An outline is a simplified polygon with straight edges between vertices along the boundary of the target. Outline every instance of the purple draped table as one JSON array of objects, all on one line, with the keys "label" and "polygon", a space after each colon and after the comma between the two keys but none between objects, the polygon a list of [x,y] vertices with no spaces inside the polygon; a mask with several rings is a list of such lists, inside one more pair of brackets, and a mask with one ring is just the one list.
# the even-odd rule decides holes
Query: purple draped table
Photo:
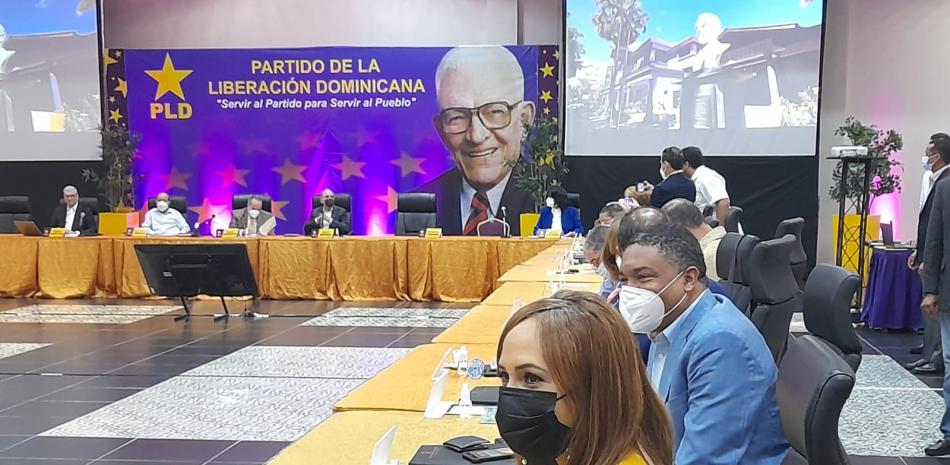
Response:
[{"label": "purple draped table", "polygon": [[868,327],[888,329],[915,329],[923,327],[922,314],[920,307],[922,296],[922,287],[921,280],[917,272],[910,270],[907,266],[907,261],[913,249],[887,249],[875,247],[870,262],[869,278],[865,301],[861,314],[862,319]]}]

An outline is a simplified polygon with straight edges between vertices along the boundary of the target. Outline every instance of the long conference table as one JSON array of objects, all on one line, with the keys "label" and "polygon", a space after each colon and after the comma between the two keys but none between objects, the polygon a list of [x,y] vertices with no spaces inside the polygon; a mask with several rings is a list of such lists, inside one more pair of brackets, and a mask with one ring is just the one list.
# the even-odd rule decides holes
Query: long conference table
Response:
[{"label": "long conference table", "polygon": [[[525,304],[550,296],[557,288],[596,292],[600,286],[600,280],[589,265],[570,267],[580,271],[572,274],[557,273],[557,261],[572,245],[566,240],[522,260],[523,265],[513,266],[499,277],[497,289],[429,344],[419,346],[363,384],[335,404],[332,416],[282,452],[268,465],[303,465],[318,462],[339,465],[364,465],[368,463],[375,444],[391,427],[396,426],[390,457],[402,464],[408,463],[420,446],[439,444],[458,436],[475,435],[491,440],[500,436],[495,424],[481,424],[479,417],[466,419],[448,415],[441,419],[426,419],[423,414],[432,384],[432,375],[447,350],[466,346],[470,359],[478,358],[486,362],[495,358],[499,335],[516,302]],[[463,382],[471,387],[501,385],[498,378],[468,379],[452,372],[448,375],[443,396],[444,400],[458,399]]]},{"label": "long conference table", "polygon": [[557,241],[522,238],[447,237],[438,239],[399,237],[348,237],[323,240],[306,237],[276,237],[231,239],[209,238],[138,238],[109,236],[69,238],[29,237],[3,234],[0,238],[0,257],[4,257],[5,269],[0,275],[0,296],[15,297],[76,298],[104,297],[137,298],[150,295],[134,249],[135,244],[187,243],[245,243],[262,299],[305,299],[359,301],[382,300],[478,302],[489,296],[506,273],[554,245]]}]

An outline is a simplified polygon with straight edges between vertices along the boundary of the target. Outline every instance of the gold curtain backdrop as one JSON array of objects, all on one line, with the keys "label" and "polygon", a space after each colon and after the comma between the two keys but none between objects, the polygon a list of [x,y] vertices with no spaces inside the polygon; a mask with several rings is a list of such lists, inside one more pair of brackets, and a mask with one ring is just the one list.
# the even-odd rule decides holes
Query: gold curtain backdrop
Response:
[{"label": "gold curtain backdrop", "polygon": [[90,237],[55,239],[4,235],[0,240],[0,251],[8,259],[9,269],[0,276],[0,296],[32,296],[54,298],[104,297],[136,298],[150,295],[134,249],[135,244],[196,243],[245,243],[263,299],[325,299],[355,301],[378,300],[400,300],[462,302],[478,302],[489,295],[502,275],[513,267],[555,244],[557,242],[519,238],[488,238],[448,237],[435,240],[403,237],[352,237],[324,240],[300,237],[250,238],[246,239]]}]

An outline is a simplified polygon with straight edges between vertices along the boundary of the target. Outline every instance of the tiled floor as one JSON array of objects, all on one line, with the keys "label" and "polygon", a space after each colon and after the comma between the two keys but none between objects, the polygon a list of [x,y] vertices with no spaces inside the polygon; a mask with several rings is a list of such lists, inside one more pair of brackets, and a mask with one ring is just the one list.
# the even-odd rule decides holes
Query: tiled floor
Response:
[{"label": "tiled floor", "polygon": [[[213,322],[209,315],[220,311],[217,301],[197,301],[191,321],[173,322],[178,309],[172,302],[158,300],[96,301],[113,307],[90,306],[90,301],[0,300],[0,315],[24,314],[17,324],[0,324],[0,464],[86,465],[91,464],[261,465],[326,418],[333,402],[419,344],[427,343],[466,312],[470,304],[400,303],[342,304],[329,302],[265,301],[254,307],[272,318]],[[906,350],[917,342],[917,335],[861,331],[867,351],[853,396],[842,416],[841,433],[854,465],[916,465],[949,463],[950,459],[921,458],[921,448],[934,438],[942,408],[941,377],[915,377],[898,365],[913,358]],[[231,303],[232,311],[239,311],[250,302]]]}]

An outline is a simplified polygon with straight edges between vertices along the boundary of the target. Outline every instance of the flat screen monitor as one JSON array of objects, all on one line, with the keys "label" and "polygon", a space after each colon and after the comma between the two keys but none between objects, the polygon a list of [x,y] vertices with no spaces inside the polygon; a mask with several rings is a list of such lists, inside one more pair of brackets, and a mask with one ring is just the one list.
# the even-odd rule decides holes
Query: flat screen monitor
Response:
[{"label": "flat screen monitor", "polygon": [[220,296],[255,296],[259,293],[245,244],[137,244],[135,250],[151,293],[158,296],[173,297],[191,297],[199,295]]}]

